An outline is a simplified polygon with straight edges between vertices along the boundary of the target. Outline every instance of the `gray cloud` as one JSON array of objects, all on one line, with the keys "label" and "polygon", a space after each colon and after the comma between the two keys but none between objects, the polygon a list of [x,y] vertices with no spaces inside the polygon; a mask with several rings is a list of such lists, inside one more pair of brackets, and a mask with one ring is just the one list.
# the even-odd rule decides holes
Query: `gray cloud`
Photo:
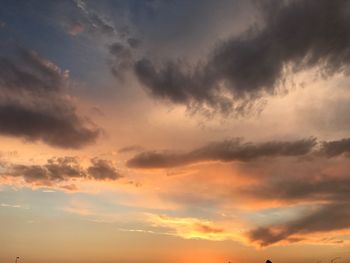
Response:
[{"label": "gray cloud", "polygon": [[133,61],[133,53],[130,47],[126,46],[126,45],[119,42],[116,42],[109,46],[109,52],[111,56],[110,64],[110,68],[113,75],[118,78],[122,79],[125,72],[131,68],[134,62]]},{"label": "gray cloud", "polygon": [[[65,189],[69,189],[65,186],[72,186],[65,183],[73,179],[111,180],[118,180],[121,176],[110,161],[102,159],[94,158],[90,160],[90,164],[86,169],[81,165],[79,159],[75,157],[60,157],[58,158],[52,158],[47,160],[46,164],[40,165],[34,165],[14,164],[6,162],[1,164],[3,171],[0,176],[21,177],[28,183],[43,186],[55,186],[57,185],[62,188],[62,182]],[[75,184],[73,188],[76,188]]]},{"label": "gray cloud", "polygon": [[288,142],[289,141],[274,141],[254,144],[252,143],[243,143],[240,139],[228,140],[221,142],[209,144],[205,146],[186,153],[160,152],[154,152],[150,151],[141,153],[128,160],[127,165],[134,168],[166,168],[186,165],[203,161],[220,161],[224,162],[235,161],[248,161],[264,157],[293,156],[299,156],[307,154],[311,151],[316,144],[316,140],[314,138],[310,138]]},{"label": "gray cloud", "polygon": [[73,157],[62,157],[60,158],[53,158],[48,160],[46,164],[42,165],[34,165],[14,164],[8,163],[4,165],[5,170],[2,174],[2,176],[6,176],[21,177],[28,183],[34,183],[34,184],[50,186],[56,183],[68,180],[71,178],[85,178],[87,175],[83,168],[80,165],[77,159]]},{"label": "gray cloud", "polygon": [[264,181],[263,184],[254,185],[244,189],[242,189],[242,193],[247,194],[256,198],[265,200],[294,201],[303,201],[307,200],[312,201],[335,201],[350,200],[350,177],[336,177],[320,175],[316,177],[310,175],[306,181],[305,176],[301,177],[287,178],[268,180]]},{"label": "gray cloud", "polygon": [[344,138],[344,139],[336,141],[324,142],[322,146],[322,152],[326,155],[330,157],[333,157],[339,155],[346,154],[350,154],[350,138]]},{"label": "gray cloud", "polygon": [[108,179],[111,180],[115,180],[121,177],[121,176],[117,171],[111,162],[106,160],[93,158],[95,159],[91,159],[92,164],[87,170],[90,176],[95,179],[98,180],[104,180]]},{"label": "gray cloud", "polygon": [[86,144],[94,142],[98,134],[98,131],[84,126],[80,119],[73,112],[70,114],[55,114],[51,112],[44,112],[40,110],[27,108],[20,105],[0,105],[0,133],[4,135],[21,137],[29,141],[35,141],[40,140],[53,146],[68,148],[80,148],[86,145]]},{"label": "gray cloud", "polygon": [[49,159],[46,165],[44,165],[48,172],[50,179],[59,180],[63,180],[66,178],[64,177],[72,178],[76,177],[77,178],[86,176],[86,174],[81,167],[77,158],[71,157],[61,157],[59,158]]},{"label": "gray cloud", "polygon": [[132,48],[136,48],[140,47],[141,43],[141,40],[133,37],[131,37],[127,39],[128,45]]},{"label": "gray cloud", "polygon": [[19,137],[23,138],[29,141],[42,141],[53,146],[68,148],[80,148],[95,141],[100,131],[90,122],[79,116],[69,96],[65,93],[67,84],[68,72],[63,71],[51,62],[39,56],[37,53],[23,49],[15,49],[14,55],[6,57],[0,57],[0,134]]},{"label": "gray cloud", "polygon": [[[342,155],[350,155],[350,138],[345,138],[338,140],[318,143],[316,138],[312,138],[293,141],[274,141],[259,143],[244,143],[241,139],[227,140],[220,142],[211,143],[197,149],[187,152],[159,151],[145,151],[135,155],[135,156],[127,161],[127,166],[135,168],[168,168],[187,165],[194,163],[205,161],[219,161],[223,162],[238,161],[249,161],[260,158],[268,157],[291,156],[303,156],[313,153],[315,157],[323,157],[330,158]],[[143,150],[136,147],[130,147],[122,148],[119,152],[124,152],[138,150]]]},{"label": "gray cloud", "polygon": [[39,94],[43,92],[52,92],[59,91],[64,85],[64,73],[54,64],[44,59],[34,52],[23,49],[17,49],[18,56],[14,58],[0,57],[0,84],[1,88],[21,92],[31,92]]},{"label": "gray cloud", "polygon": [[350,59],[350,26],[348,22],[350,17],[350,2],[342,0],[329,1],[325,0],[312,1],[295,0],[297,1],[267,1],[260,3],[262,21],[258,21],[260,26],[255,25],[243,34],[220,44],[214,49],[206,60],[192,66],[180,61],[169,61],[157,65],[147,58],[139,60],[135,65],[135,73],[139,79],[155,97],[166,99],[176,103],[211,109],[215,111],[243,113],[251,108],[251,103],[265,94],[275,94],[277,91],[276,87],[284,83],[284,67],[291,65],[294,72],[315,66],[319,67],[324,77],[347,69]]},{"label": "gray cloud", "polygon": [[347,200],[346,202],[334,203],[322,206],[318,209],[296,220],[290,222],[284,225],[277,225],[265,227],[260,227],[249,232],[248,235],[251,240],[257,243],[261,246],[267,246],[283,240],[288,240],[293,234],[303,234],[319,232],[327,232],[337,230],[347,229],[350,228],[350,223],[349,219],[350,215],[350,204]]},{"label": "gray cloud", "polygon": [[311,174],[306,171],[301,174],[297,173],[293,176],[280,175],[266,178],[260,183],[246,187],[239,191],[245,196],[252,197],[257,200],[262,200],[277,201],[292,204],[308,203],[310,208],[307,213],[304,211],[297,219],[283,223],[278,223],[250,230],[247,234],[251,241],[255,242],[261,246],[266,246],[283,241],[295,242],[300,240],[293,235],[300,235],[319,232],[328,232],[350,228],[349,216],[350,200],[350,177],[346,175],[324,175],[320,167],[317,173]]}]

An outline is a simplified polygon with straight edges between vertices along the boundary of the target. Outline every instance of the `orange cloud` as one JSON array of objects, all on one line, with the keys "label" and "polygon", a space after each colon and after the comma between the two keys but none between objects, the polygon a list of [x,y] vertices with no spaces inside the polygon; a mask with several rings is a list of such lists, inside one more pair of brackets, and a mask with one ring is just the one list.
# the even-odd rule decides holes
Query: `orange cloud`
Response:
[{"label": "orange cloud", "polygon": [[217,241],[228,240],[238,240],[242,239],[240,233],[227,230],[215,223],[208,220],[199,219],[195,218],[190,218],[186,217],[184,218],[176,217],[172,217],[164,215],[149,215],[149,220],[154,226],[158,227],[162,227],[169,230],[168,234],[178,236],[187,239],[201,239]]}]

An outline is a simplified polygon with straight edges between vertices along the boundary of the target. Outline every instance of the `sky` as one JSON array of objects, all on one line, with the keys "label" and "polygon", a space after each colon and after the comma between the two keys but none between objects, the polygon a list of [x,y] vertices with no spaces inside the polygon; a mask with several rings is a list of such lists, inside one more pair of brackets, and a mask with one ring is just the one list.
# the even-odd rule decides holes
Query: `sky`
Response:
[{"label": "sky", "polygon": [[22,0],[0,0],[0,262],[12,262],[19,256],[19,262],[36,263],[46,262],[125,263],[209,263],[232,262],[259,263],[269,259],[273,262],[350,262],[350,89],[350,2],[345,0],[175,0],[66,0],[56,1]]}]

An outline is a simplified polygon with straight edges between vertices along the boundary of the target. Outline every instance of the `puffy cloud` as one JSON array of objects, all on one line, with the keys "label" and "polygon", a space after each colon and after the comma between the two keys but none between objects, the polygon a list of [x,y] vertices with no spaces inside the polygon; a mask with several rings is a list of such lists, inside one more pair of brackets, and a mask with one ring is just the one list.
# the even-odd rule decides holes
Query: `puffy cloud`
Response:
[{"label": "puffy cloud", "polygon": [[169,100],[175,103],[184,104],[190,107],[194,106],[215,111],[243,113],[250,109],[255,100],[267,94],[274,94],[278,91],[277,87],[284,84],[286,68],[292,67],[293,72],[316,66],[320,68],[323,76],[329,76],[336,72],[345,72],[348,68],[350,57],[350,26],[348,22],[350,15],[350,3],[342,0],[329,1],[325,0],[317,1],[295,0],[297,1],[266,1],[261,4],[261,20],[258,25],[254,25],[247,32],[222,43],[212,51],[206,60],[192,66],[180,61],[170,61],[155,65],[149,58],[140,59],[135,65],[135,73],[139,79],[155,97]]},{"label": "puffy cloud", "polygon": [[87,176],[86,172],[84,170],[80,165],[77,158],[71,157],[62,157],[58,158],[53,158],[48,160],[46,164],[40,165],[34,165],[18,164],[6,163],[4,166],[4,171],[2,172],[2,176],[21,177],[28,183],[32,183],[36,185],[43,185],[50,186],[56,183],[66,181],[72,178],[83,178]]},{"label": "puffy cloud", "polygon": [[23,49],[16,49],[13,54],[6,57],[0,57],[0,134],[19,137],[23,138],[29,141],[42,141],[53,146],[68,148],[80,148],[95,141],[98,136],[99,131],[94,124],[79,116],[70,98],[65,93],[68,82],[68,72],[62,70],[56,65],[40,56],[35,52]]},{"label": "puffy cloud", "polygon": [[140,168],[166,168],[186,165],[199,162],[208,161],[220,161],[224,162],[237,161],[248,161],[265,157],[292,156],[301,156],[309,153],[316,144],[316,140],[312,138],[293,141],[273,141],[255,144],[253,143],[243,143],[241,139],[227,140],[222,142],[212,143],[186,153],[160,152],[143,152],[128,160],[127,164],[129,167]]},{"label": "puffy cloud", "polygon": [[90,176],[95,179],[98,180],[107,180],[105,179],[115,180],[121,177],[121,175],[117,172],[115,168],[111,162],[106,160],[93,158],[95,159],[91,159],[92,165],[87,170]]},{"label": "puffy cloud", "polygon": [[75,190],[78,188],[73,184],[69,184],[75,179],[98,180],[118,180],[121,176],[117,171],[113,164],[109,161],[104,159],[92,158],[88,167],[82,166],[80,160],[75,157],[68,157],[61,157],[48,159],[46,163],[41,165],[37,164],[33,165],[21,164],[15,164],[7,162],[2,164],[2,171],[0,176],[7,177],[22,177],[26,183],[41,186],[58,186],[61,188],[69,190]]}]

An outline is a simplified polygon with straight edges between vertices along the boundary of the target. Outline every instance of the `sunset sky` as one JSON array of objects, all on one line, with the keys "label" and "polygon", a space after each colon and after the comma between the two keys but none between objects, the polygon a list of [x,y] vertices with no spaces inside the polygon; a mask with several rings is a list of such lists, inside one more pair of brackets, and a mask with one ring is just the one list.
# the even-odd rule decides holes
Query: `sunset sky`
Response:
[{"label": "sunset sky", "polygon": [[350,262],[350,1],[344,0],[118,0],[64,0],[60,1],[30,0],[0,0],[0,262],[14,262],[18,255],[19,262],[34,263],[225,263],[264,263],[267,258],[276,263]]}]

